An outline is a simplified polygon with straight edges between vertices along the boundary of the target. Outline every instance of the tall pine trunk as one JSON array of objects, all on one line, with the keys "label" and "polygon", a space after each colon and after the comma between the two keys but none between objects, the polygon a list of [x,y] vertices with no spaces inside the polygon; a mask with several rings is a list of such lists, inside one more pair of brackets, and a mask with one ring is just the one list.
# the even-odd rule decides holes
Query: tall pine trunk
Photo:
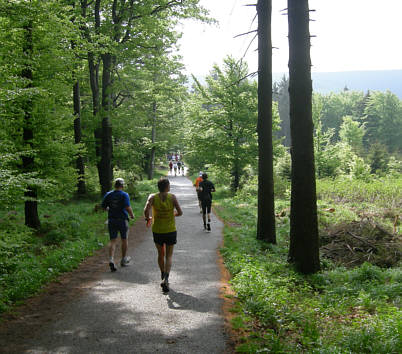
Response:
[{"label": "tall pine trunk", "polygon": [[[33,50],[32,22],[30,19],[27,24],[25,24],[23,28],[24,32],[23,51],[24,58],[26,62],[20,76],[28,82],[26,88],[28,89],[33,87],[33,73],[31,65]],[[40,221],[38,213],[37,190],[35,186],[28,186],[24,194],[26,199],[24,207],[25,217],[25,225],[37,229],[40,227]],[[33,103],[31,98],[26,98],[23,105],[24,115],[23,140],[27,150],[28,151],[32,150],[33,146],[33,139],[34,137],[32,117],[32,107]],[[29,173],[34,171],[34,156],[30,153],[22,156],[22,168],[25,173]]]},{"label": "tall pine trunk", "polygon": [[155,154],[156,150],[154,145],[156,141],[156,118],[157,120],[156,110],[157,106],[155,101],[152,106],[152,131],[151,136],[152,146],[149,160],[148,175],[148,179],[151,180],[153,179],[155,162]]},{"label": "tall pine trunk", "polygon": [[272,123],[272,52],[271,29],[271,19],[272,5],[271,0],[259,0],[257,4],[258,24],[258,58],[259,62],[258,67],[258,124],[257,128],[258,136],[259,161],[258,168],[258,210],[257,233],[257,239],[263,240],[270,243],[276,243],[274,199],[273,164]]},{"label": "tall pine trunk", "polygon": [[298,271],[306,274],[318,271],[320,267],[319,258],[319,244],[317,218],[314,154],[312,109],[312,92],[309,24],[309,11],[308,0],[288,0],[289,46],[289,82],[291,139],[292,143],[291,152],[292,161],[291,184],[290,244],[289,255],[289,261],[295,264]]}]

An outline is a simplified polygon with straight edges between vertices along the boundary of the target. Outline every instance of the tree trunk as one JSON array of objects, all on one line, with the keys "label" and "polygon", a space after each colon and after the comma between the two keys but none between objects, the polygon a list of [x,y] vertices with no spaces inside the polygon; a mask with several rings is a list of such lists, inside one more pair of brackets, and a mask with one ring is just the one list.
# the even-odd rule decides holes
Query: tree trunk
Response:
[{"label": "tree trunk", "polygon": [[[92,97],[92,109],[93,119],[97,122],[98,114],[100,109],[99,94],[99,63],[95,63],[95,56],[93,52],[88,52],[88,63],[90,82],[91,91]],[[97,127],[94,131],[95,149],[95,155],[98,161],[97,164],[99,180],[101,180],[101,175],[99,167],[99,162],[101,154],[101,147],[102,133],[101,128]]]},{"label": "tree trunk", "polygon": [[[23,27],[24,31],[23,54],[26,62],[22,71],[21,75],[28,83],[26,87],[28,89],[33,87],[33,74],[31,64],[33,50],[32,21],[30,20]],[[40,221],[38,213],[37,190],[35,186],[28,186],[24,194],[26,199],[24,207],[25,217],[25,225],[37,229],[40,227]],[[24,115],[23,138],[27,151],[31,151],[33,147],[33,142],[34,134],[32,124],[32,107],[33,103],[31,98],[26,98],[23,104]],[[29,173],[34,171],[34,156],[30,153],[22,156],[22,168],[25,173]]]},{"label": "tree trunk", "polygon": [[257,128],[258,136],[259,161],[258,168],[258,210],[257,233],[257,239],[263,240],[270,243],[276,243],[274,199],[273,164],[272,123],[272,53],[271,30],[271,20],[272,4],[271,0],[259,0],[257,5],[258,23],[258,56],[259,60],[258,77],[258,124]]},{"label": "tree trunk", "polygon": [[308,0],[288,0],[289,46],[289,84],[291,137],[292,141],[291,154],[292,159],[290,233],[289,261],[295,264],[298,271],[306,274],[318,271],[320,267],[319,258],[319,245],[317,217],[313,135],[312,108],[312,92],[309,25],[309,13]]},{"label": "tree trunk", "polygon": [[[74,121],[74,136],[76,144],[80,144],[82,136],[81,123],[80,85],[78,79],[73,86],[73,92],[74,114],[75,118]],[[76,168],[78,173],[77,192],[78,195],[81,196],[86,194],[85,175],[84,164],[82,155],[79,153],[76,159]]]},{"label": "tree trunk", "polygon": [[235,157],[231,171],[231,189],[235,194],[239,188],[240,184],[241,173],[240,162],[238,157],[239,155],[239,142],[237,137],[235,140],[234,138],[234,155]]},{"label": "tree trunk", "polygon": [[[97,121],[100,108],[99,72],[99,60],[93,51],[88,51],[87,55],[90,85],[92,97],[92,112],[94,120]],[[104,190],[102,187],[103,174],[101,166],[102,144],[103,131],[101,126],[94,129],[95,147],[95,152],[97,160],[98,160],[97,165],[99,179],[102,191],[102,197],[104,194]],[[95,33],[98,36],[100,29],[100,12],[101,0],[95,0],[94,7]],[[81,15],[85,20],[87,16],[87,9],[89,5],[87,0],[80,0],[81,8]],[[86,25],[82,25],[81,30],[88,43],[92,43],[92,40],[89,29]]]},{"label": "tree trunk", "polygon": [[156,109],[157,107],[156,102],[154,102],[152,108],[153,117],[151,118],[153,119],[152,124],[152,134],[151,138],[152,140],[152,147],[150,156],[149,161],[148,175],[148,179],[152,181],[154,173],[155,157],[155,150],[156,150],[154,145],[156,141],[156,122],[157,118],[156,113]]},{"label": "tree trunk", "polygon": [[232,179],[231,184],[231,189],[234,193],[239,189],[240,181],[240,173],[238,164],[235,161],[231,174]]},{"label": "tree trunk", "polygon": [[111,189],[111,183],[113,178],[112,159],[112,130],[109,117],[111,109],[111,94],[112,90],[111,83],[112,55],[108,53],[102,55],[103,70],[102,81],[102,111],[101,134],[100,160],[98,164],[98,169],[100,180],[101,190],[102,196]]}]

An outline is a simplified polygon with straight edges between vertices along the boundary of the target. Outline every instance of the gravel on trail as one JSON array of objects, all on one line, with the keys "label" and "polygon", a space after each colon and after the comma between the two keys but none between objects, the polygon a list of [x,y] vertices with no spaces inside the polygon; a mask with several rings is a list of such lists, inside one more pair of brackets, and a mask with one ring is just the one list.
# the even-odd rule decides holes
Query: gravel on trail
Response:
[{"label": "gravel on trail", "polygon": [[[157,253],[153,242],[151,230],[144,227],[142,217],[130,230],[128,254],[132,257],[130,266],[122,268],[118,264],[118,271],[112,274],[109,270],[104,251],[99,262],[102,268],[92,285],[72,296],[66,296],[65,302],[59,303],[47,320],[29,336],[18,333],[18,326],[14,326],[16,337],[8,333],[9,346],[0,346],[0,351],[15,352],[11,348],[24,353],[222,353],[227,351],[228,338],[225,332],[222,308],[222,299],[219,295],[221,275],[217,261],[218,257],[217,250],[222,242],[222,223],[213,216],[211,225],[212,233],[206,233],[203,229],[201,216],[195,191],[191,182],[185,176],[170,177],[172,193],[176,195],[183,210],[183,216],[176,218],[178,234],[178,242],[174,249],[172,269],[170,275],[170,292],[163,295],[160,285],[160,273],[157,263]],[[13,338],[25,341],[17,346],[12,347]],[[118,248],[115,259],[120,261],[120,252]],[[35,310],[46,311],[45,303],[40,305],[45,308]],[[68,283],[63,291],[69,292]]]}]

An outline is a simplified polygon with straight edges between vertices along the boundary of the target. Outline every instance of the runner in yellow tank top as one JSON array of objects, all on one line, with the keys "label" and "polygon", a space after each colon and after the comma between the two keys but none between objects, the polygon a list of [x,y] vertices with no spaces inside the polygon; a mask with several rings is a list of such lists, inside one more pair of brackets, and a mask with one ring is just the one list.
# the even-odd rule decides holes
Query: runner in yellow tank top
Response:
[{"label": "runner in yellow tank top", "polygon": [[153,220],[152,231],[158,234],[165,234],[170,233],[176,231],[175,220],[173,199],[172,194],[168,193],[163,201],[161,194],[155,194],[154,197],[152,207]]},{"label": "runner in yellow tank top", "polygon": [[[154,242],[158,252],[158,263],[161,273],[162,282],[161,285],[164,292],[169,292],[169,275],[172,263],[173,248],[177,241],[177,234],[175,222],[175,216],[182,216],[182,211],[175,195],[169,193],[170,189],[170,183],[168,179],[164,178],[158,181],[158,185],[159,193],[150,195],[144,209],[144,216],[148,225],[151,221],[153,222],[152,227]],[[150,214],[151,208],[153,217],[151,218]]]}]

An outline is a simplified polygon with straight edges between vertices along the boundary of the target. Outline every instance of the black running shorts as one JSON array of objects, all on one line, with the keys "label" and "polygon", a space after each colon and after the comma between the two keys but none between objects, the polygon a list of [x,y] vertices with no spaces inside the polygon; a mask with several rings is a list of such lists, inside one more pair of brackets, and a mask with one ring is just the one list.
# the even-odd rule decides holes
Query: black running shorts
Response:
[{"label": "black running shorts", "polygon": [[205,199],[201,201],[202,210],[203,214],[209,213],[208,214],[212,213],[211,212],[211,208],[212,202],[210,199],[205,200]]},{"label": "black running shorts", "polygon": [[127,238],[128,226],[128,220],[122,219],[108,219],[108,228],[111,241],[112,240],[117,238],[119,231],[120,233],[121,239],[125,239]]},{"label": "black running shorts", "polygon": [[166,233],[162,234],[158,233],[153,233],[154,243],[158,244],[162,246],[163,246],[163,244],[169,245],[173,245],[177,243],[177,231],[173,231],[175,232]]}]

